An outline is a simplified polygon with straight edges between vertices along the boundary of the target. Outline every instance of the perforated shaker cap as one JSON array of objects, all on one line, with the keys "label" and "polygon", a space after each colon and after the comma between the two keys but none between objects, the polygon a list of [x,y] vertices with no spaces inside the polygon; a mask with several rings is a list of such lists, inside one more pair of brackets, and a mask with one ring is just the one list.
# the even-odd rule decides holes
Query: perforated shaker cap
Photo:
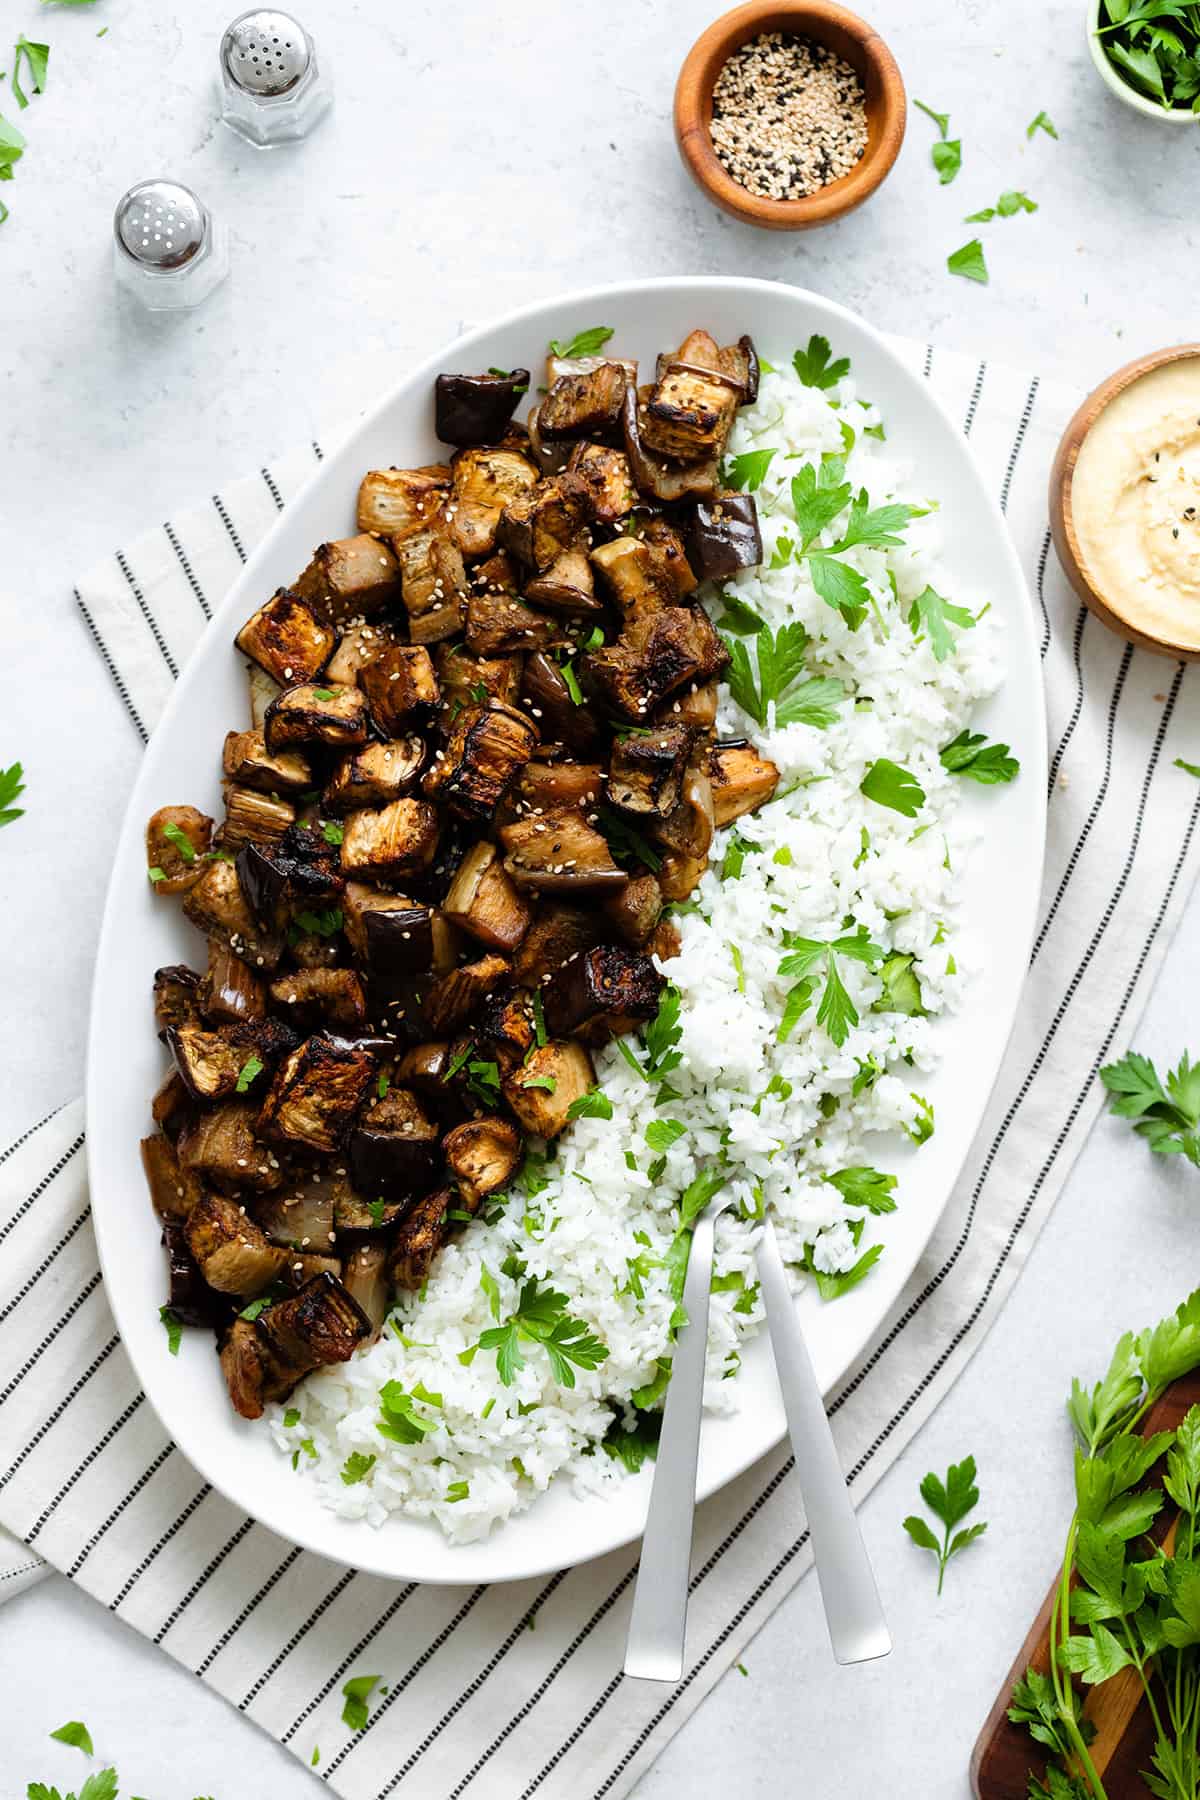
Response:
[{"label": "perforated shaker cap", "polygon": [[114,231],[120,247],[133,261],[150,270],[172,270],[182,268],[198,254],[204,243],[208,222],[205,208],[194,193],[181,183],[159,178],[138,183],[120,199],[114,217]]},{"label": "perforated shaker cap", "polygon": [[261,98],[276,98],[290,93],[304,78],[311,62],[311,43],[303,27],[290,14],[268,9],[258,9],[243,14],[226,29],[221,46],[222,65],[231,81],[246,92]]}]

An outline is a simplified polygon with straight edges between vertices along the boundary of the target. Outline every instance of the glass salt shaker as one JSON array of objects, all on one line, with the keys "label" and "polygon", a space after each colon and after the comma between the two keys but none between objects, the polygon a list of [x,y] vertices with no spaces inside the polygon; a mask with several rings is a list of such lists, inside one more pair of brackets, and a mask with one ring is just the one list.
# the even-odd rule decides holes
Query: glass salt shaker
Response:
[{"label": "glass salt shaker", "polygon": [[258,8],[240,15],[223,33],[220,49],[221,118],[229,127],[260,148],[306,137],[333,102],[329,76],[319,68],[314,41],[298,21],[285,12]]},{"label": "glass salt shaker", "polygon": [[114,215],[114,262],[117,281],[150,310],[181,310],[200,305],[228,274],[228,241],[224,230],[215,224],[207,208],[189,188],[171,180],[156,178],[136,184],[120,199]]}]

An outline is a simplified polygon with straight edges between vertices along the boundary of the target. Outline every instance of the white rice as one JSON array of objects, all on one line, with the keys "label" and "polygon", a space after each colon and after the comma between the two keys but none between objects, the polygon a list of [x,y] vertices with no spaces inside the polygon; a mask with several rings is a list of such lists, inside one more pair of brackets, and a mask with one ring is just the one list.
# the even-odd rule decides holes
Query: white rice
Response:
[{"label": "white rice", "polygon": [[[668,1078],[679,1096],[656,1109],[657,1088],[636,1075],[614,1045],[599,1053],[596,1070],[614,1117],[580,1119],[566,1132],[542,1190],[527,1198],[516,1182],[496,1224],[473,1223],[439,1255],[423,1296],[405,1296],[376,1346],[307,1380],[270,1422],[276,1440],[335,1512],[381,1525],[392,1511],[433,1518],[455,1542],[481,1537],[563,1474],[587,1491],[623,1477],[622,1463],[597,1449],[616,1416],[632,1424],[631,1396],[653,1382],[669,1349],[673,1301],[663,1260],[677,1234],[679,1197],[698,1170],[725,1151],[739,1208],[721,1220],[709,1337],[707,1404],[725,1411],[737,1407],[738,1345],[763,1322],[752,1269],[757,1217],[770,1206],[786,1257],[828,1272],[848,1269],[871,1243],[886,1240],[887,1220],[847,1206],[823,1175],[859,1164],[887,1168],[886,1145],[920,1122],[922,1077],[938,1062],[937,1014],[958,1004],[969,959],[954,918],[967,841],[957,819],[959,782],[942,768],[938,750],[970,722],[973,705],[999,682],[994,616],[956,633],[956,652],[940,664],[907,624],[910,601],[930,583],[944,595],[937,508],[869,428],[883,423],[848,375],[828,392],[804,386],[788,368],[764,373],[757,405],[740,413],[729,454],[776,449],[757,497],[767,560],[727,586],[773,628],[798,619],[809,633],[808,672],[840,678],[850,695],[831,728],[756,726],[721,687],[719,732],[749,736],[781,768],[780,799],[717,836],[711,865],[680,924],[683,950],[662,968],[682,994],[682,1063]],[[877,608],[855,632],[815,593],[803,564],[767,568],[780,535],[795,536],[789,482],[803,464],[841,451],[853,431],[845,477],[876,506],[896,498],[930,510],[907,525],[901,549],[850,549],[843,558],[865,576]],[[879,974],[845,957],[838,966],[860,1017],[839,1049],[816,1020],[818,994],[785,1044],[777,1033],[791,979],[778,975],[783,929],[825,941],[839,936],[847,916],[889,951],[913,954],[927,1017],[870,1010],[882,991]],[[496,1320],[480,1278],[485,1267],[498,1285],[502,1321],[516,1308],[522,1280],[549,1281],[608,1350],[606,1359],[561,1388],[540,1345],[524,1342],[525,1365],[506,1387],[489,1350],[459,1359]],[[912,820],[861,795],[863,772],[880,756],[911,769],[928,796]],[[403,1446],[379,1434],[380,1388],[389,1381],[439,1397],[418,1409],[430,1428],[419,1442]],[[645,1127],[665,1117],[686,1127],[651,1178]],[[745,858],[740,878],[721,880],[720,866],[733,829],[762,847]],[[376,1459],[366,1477],[348,1486],[340,1472],[352,1451]],[[986,596],[958,591],[947,597],[980,615]],[[855,1077],[877,1065],[886,1071],[856,1095]],[[526,1267],[519,1279],[501,1269],[515,1255]],[[836,542],[845,514],[821,538]]]}]

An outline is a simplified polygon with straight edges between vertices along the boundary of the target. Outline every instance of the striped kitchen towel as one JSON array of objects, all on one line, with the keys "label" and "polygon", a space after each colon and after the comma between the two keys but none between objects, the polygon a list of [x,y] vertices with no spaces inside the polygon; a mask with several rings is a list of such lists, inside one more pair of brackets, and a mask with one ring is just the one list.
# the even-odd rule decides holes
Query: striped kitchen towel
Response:
[{"label": "striped kitchen towel", "polygon": [[[412,1800],[576,1800],[623,1795],[811,1563],[790,1458],[778,1450],[699,1510],[685,1679],[671,1690],[623,1678],[620,1667],[636,1550],[520,1585],[450,1589],[392,1583],[331,1565],[276,1538],[211,1492],[168,1440],[141,1394],[106,1307],[89,1224],[79,1102],[32,1130],[0,1160],[0,1514],[15,1539],[0,1567],[0,1596],[41,1556],[183,1663],[307,1762],[317,1741],[324,1755],[316,1776],[350,1800],[400,1795]],[[1177,755],[1193,758],[1197,671],[1133,652],[1081,609],[1051,558],[1044,499],[1049,461],[1075,397],[1061,388],[941,352],[901,344],[960,420],[1010,520],[1040,620],[1050,729],[1049,843],[1033,973],[1003,1069],[955,1196],[880,1340],[831,1399],[834,1427],[856,1497],[868,1492],[964,1368],[1020,1270],[1101,1103],[1096,1068],[1127,1042],[1196,874],[1200,785],[1172,765]],[[133,543],[80,583],[79,603],[136,730],[145,737],[210,614],[249,550],[322,452],[316,444]],[[364,1671],[381,1673],[388,1690],[357,1734],[340,1725],[341,1683]]]}]

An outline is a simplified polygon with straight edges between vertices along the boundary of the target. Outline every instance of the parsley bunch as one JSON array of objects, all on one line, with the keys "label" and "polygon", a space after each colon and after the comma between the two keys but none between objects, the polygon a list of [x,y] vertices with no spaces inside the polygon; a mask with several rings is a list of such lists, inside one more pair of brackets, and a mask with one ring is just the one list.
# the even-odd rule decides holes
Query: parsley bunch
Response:
[{"label": "parsley bunch", "polygon": [[1126,84],[1166,109],[1200,112],[1200,8],[1190,0],[1102,0],[1095,33],[1108,59]]}]

